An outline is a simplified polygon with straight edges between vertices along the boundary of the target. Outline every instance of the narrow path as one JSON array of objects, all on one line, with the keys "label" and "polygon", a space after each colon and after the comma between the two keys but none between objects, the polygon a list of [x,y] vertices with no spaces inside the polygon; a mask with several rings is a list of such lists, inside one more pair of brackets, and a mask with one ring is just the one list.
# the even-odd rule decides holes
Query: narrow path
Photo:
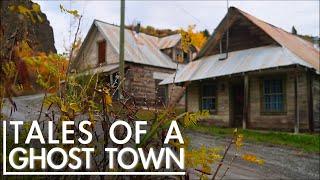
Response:
[{"label": "narrow path", "polygon": [[13,119],[21,121],[25,121],[36,120],[40,112],[40,109],[44,94],[35,94],[37,95],[33,95],[14,97],[12,98],[14,102],[15,102],[17,107],[17,111],[13,111],[12,105],[10,103],[7,99],[5,99],[5,103],[3,107],[2,112],[6,117],[9,117]]}]

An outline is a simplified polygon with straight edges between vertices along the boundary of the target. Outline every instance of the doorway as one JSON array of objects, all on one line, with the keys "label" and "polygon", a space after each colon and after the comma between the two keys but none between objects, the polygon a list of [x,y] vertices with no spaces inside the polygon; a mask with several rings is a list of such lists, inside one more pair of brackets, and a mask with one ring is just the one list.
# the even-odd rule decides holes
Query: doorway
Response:
[{"label": "doorway", "polygon": [[232,103],[233,115],[232,126],[235,127],[242,127],[243,116],[244,100],[244,87],[243,83],[239,84],[236,84],[232,85],[232,98],[231,96]]}]

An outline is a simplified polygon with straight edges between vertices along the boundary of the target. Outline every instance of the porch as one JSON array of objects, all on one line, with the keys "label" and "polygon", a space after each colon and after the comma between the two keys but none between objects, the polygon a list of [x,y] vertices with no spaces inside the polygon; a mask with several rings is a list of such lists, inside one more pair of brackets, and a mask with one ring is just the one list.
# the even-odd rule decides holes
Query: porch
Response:
[{"label": "porch", "polygon": [[281,69],[276,69],[265,71],[255,72],[202,80],[192,82],[187,89],[187,103],[186,107],[187,111],[191,111],[208,110],[211,114],[209,118],[202,121],[203,124],[220,126],[225,127],[236,127],[256,129],[295,130],[295,132],[304,131],[313,131],[314,125],[316,120],[313,119],[313,111],[312,96],[310,80],[310,75],[304,71],[297,71],[293,68],[285,68]]}]

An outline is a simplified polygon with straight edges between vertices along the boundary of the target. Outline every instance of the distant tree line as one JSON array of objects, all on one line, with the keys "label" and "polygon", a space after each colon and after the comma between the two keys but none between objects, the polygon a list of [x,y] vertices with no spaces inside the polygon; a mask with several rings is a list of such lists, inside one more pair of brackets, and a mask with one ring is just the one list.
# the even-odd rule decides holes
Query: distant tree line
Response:
[{"label": "distant tree line", "polygon": [[[147,26],[140,26],[139,31],[139,32],[147,34],[153,36],[159,37],[163,37],[179,33],[182,31],[179,29],[174,30],[170,29],[159,29],[149,25]],[[202,33],[207,39],[210,35],[210,34],[208,30],[206,29],[202,31],[199,31],[199,33]],[[131,30],[135,30],[137,29],[139,25],[127,25],[126,28]]]}]

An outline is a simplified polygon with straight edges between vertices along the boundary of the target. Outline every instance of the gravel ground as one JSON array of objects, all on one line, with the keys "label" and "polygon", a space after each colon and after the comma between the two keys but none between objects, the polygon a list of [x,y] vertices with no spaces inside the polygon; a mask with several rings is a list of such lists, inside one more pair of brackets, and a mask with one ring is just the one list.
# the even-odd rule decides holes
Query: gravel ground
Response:
[{"label": "gravel ground", "polygon": [[[240,159],[235,159],[235,160],[227,175],[226,175],[224,179],[319,179],[319,175],[320,171],[319,169],[320,159],[319,154],[307,154],[300,151],[295,150],[283,147],[279,147],[261,144],[245,143],[243,147],[242,146],[242,151],[246,153],[253,154],[265,160],[265,164],[261,165],[254,164]],[[190,131],[186,133],[190,137],[192,146],[194,147],[198,147],[204,144],[208,147],[225,147],[229,139],[225,138],[216,137],[211,135]],[[235,153],[235,149],[231,147],[229,155],[226,159],[226,164],[230,160],[232,155]],[[216,169],[216,164],[213,164],[212,168]],[[220,176],[225,171],[221,170],[220,172]]]},{"label": "gravel ground", "polygon": [[[320,167],[320,159],[319,154],[307,154],[296,150],[283,147],[273,146],[262,144],[244,143],[243,152],[253,154],[265,160],[265,164],[259,165],[247,162],[238,158],[234,162],[224,179],[319,179]],[[11,114],[11,118],[18,120],[33,120],[37,119],[42,101],[43,95],[33,95],[31,96],[24,96],[13,98],[17,105],[18,111],[11,113],[10,106],[7,101],[2,111],[8,118]],[[191,145],[194,147],[198,147],[204,144],[208,147],[219,147],[224,148],[229,139],[191,131],[187,131],[187,135],[191,138]],[[226,164],[231,159],[231,155],[235,153],[235,149],[231,147],[229,155],[226,158]],[[214,170],[216,167],[216,163],[211,166]],[[198,176],[190,176],[194,179],[198,179]],[[220,173],[224,172],[225,167],[223,167]]]},{"label": "gravel ground", "polygon": [[38,95],[22,96],[12,98],[15,103],[17,107],[17,111],[13,111],[12,105],[10,104],[8,100],[6,100],[4,106],[2,110],[2,113],[6,116],[16,120],[23,121],[28,121],[35,120],[37,119],[40,112],[40,109],[44,95],[45,94],[36,94]]}]

